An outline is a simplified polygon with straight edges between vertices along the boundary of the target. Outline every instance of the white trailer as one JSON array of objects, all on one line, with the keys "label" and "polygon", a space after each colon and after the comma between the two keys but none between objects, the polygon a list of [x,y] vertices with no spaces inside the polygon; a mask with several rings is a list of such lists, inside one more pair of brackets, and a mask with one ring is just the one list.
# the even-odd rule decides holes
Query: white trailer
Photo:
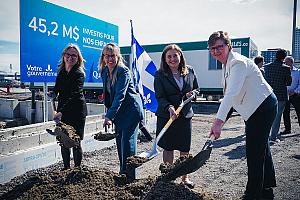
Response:
[{"label": "white trailer", "polygon": [[[210,54],[208,50],[208,46],[207,41],[201,41],[197,42],[175,43],[182,48],[187,64],[192,66],[197,75],[198,81],[200,88],[201,93],[208,100],[218,100],[222,96],[223,92],[221,81],[221,63],[215,60]],[[237,38],[232,40],[232,45],[235,51],[236,51],[247,57],[252,58],[258,55],[257,47],[250,38]],[[161,54],[164,48],[167,44],[156,44],[152,45],[144,45],[143,47],[155,63],[156,67],[159,68],[160,62]],[[131,50],[130,46],[125,47],[121,47],[121,52],[125,59],[128,65],[129,63],[129,57]]]}]

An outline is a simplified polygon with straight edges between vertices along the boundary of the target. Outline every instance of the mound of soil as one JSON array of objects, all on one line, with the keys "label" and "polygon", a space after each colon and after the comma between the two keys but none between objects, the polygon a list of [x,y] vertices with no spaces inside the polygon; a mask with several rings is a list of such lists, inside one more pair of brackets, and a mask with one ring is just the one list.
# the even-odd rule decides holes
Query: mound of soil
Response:
[{"label": "mound of soil", "polygon": [[[59,171],[63,166],[62,161],[56,164],[45,168],[29,172],[21,176],[15,178],[8,183],[0,186],[0,199],[104,199],[160,199],[164,200],[185,199],[211,199],[210,194],[217,199],[235,200],[240,198],[243,194],[247,183],[247,169],[245,145],[244,123],[240,116],[236,115],[229,119],[223,128],[221,138],[213,142],[213,146],[209,160],[197,171],[189,175],[190,180],[195,183],[195,188],[191,190],[180,184],[180,177],[173,182],[167,182],[157,181],[160,175],[159,166],[162,161],[162,153],[137,168],[137,176],[138,180],[128,183],[126,177],[118,176],[119,168],[119,161],[116,146],[112,146],[107,148],[91,152],[84,152],[83,161],[84,167],[81,169],[73,169],[65,171]],[[271,150],[277,179],[277,187],[274,188],[275,200],[283,200],[300,199],[300,180],[299,167],[300,157],[299,153],[300,145],[300,129],[294,109],[293,108],[291,113],[292,129],[291,134],[281,136],[281,141],[276,143],[271,146]],[[207,141],[211,126],[215,118],[215,114],[196,114],[193,118],[192,144],[190,154],[195,155],[201,151],[205,142]],[[137,154],[151,149],[153,142],[138,143],[138,149]],[[38,191],[35,195],[29,196],[34,190]],[[179,157],[179,153],[175,151],[175,158]],[[281,126],[283,129],[283,122]]]},{"label": "mound of soil", "polygon": [[213,200],[212,196],[206,193],[201,193],[193,191],[180,184],[160,181],[149,177],[145,179],[136,180],[128,184],[125,176],[121,176],[109,170],[94,168],[86,166],[62,171],[57,166],[54,165],[47,168],[28,172],[22,176],[14,179],[10,182],[0,187],[2,192],[0,199],[10,200],[15,199],[25,200],[30,199],[36,199],[36,198],[53,200],[60,199],[115,199],[119,200],[158,199],[205,200]]}]

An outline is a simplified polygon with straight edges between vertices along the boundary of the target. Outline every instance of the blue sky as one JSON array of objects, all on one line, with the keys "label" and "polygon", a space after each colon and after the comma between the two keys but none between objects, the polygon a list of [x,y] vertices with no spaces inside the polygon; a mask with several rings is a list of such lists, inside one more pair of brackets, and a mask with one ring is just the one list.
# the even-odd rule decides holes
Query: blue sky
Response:
[{"label": "blue sky", "polygon": [[[126,46],[130,45],[130,25],[129,20],[133,19],[135,36],[141,45],[178,42],[202,41],[206,40],[213,31],[220,30],[228,31],[231,37],[250,37],[258,47],[261,50],[280,47],[290,50],[291,46],[293,0],[187,0],[185,1],[179,0],[85,0],[46,0],[55,4],[108,22],[119,26],[119,42],[120,46]],[[14,70],[18,70],[19,60],[19,0],[1,0],[0,5],[0,71],[4,68],[8,68],[9,64],[13,64]],[[298,20],[299,16],[300,1],[298,2]],[[299,19],[296,26],[300,26]],[[29,4],[31,0],[27,0]]]}]

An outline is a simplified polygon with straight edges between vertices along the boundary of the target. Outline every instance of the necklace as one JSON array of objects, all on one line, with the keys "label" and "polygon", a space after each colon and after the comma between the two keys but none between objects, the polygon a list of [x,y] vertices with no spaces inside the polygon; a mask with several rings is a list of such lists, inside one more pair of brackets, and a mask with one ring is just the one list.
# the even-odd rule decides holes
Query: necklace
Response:
[{"label": "necklace", "polygon": [[178,74],[178,70],[177,72],[172,72],[173,75],[177,75]]}]

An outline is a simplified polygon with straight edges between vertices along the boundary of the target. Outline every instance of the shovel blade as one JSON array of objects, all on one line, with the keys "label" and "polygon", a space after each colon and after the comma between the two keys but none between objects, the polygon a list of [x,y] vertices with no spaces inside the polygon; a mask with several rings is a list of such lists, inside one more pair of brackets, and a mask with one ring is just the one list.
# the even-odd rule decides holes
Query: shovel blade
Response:
[{"label": "shovel blade", "polygon": [[46,129],[46,131],[50,134],[54,136],[57,136],[58,134],[58,133],[49,129]]},{"label": "shovel blade", "polygon": [[195,172],[196,171],[202,166],[203,166],[208,159],[209,159],[212,149],[212,147],[207,147],[207,148],[201,151],[195,156],[192,159],[184,161],[179,168],[176,168],[176,170],[172,170],[168,173],[163,176],[163,179],[168,180],[174,180],[179,177],[183,175],[184,175]]},{"label": "shovel blade", "polygon": [[139,156],[137,157],[147,158],[149,160],[153,159],[155,157],[159,154],[159,151],[156,149],[152,150],[146,152],[143,152],[136,156]]}]

